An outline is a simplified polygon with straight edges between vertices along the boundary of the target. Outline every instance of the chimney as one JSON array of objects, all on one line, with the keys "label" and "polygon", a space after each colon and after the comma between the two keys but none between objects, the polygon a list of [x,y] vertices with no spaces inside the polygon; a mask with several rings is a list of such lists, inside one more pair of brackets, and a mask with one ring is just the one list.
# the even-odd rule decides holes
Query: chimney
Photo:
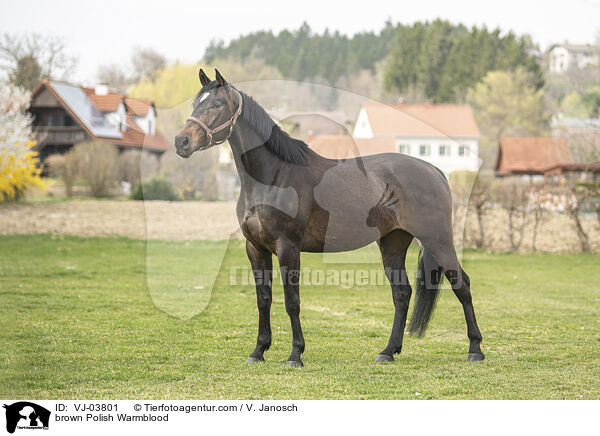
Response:
[{"label": "chimney", "polygon": [[108,88],[107,84],[97,84],[94,91],[96,95],[104,96],[108,94]]}]

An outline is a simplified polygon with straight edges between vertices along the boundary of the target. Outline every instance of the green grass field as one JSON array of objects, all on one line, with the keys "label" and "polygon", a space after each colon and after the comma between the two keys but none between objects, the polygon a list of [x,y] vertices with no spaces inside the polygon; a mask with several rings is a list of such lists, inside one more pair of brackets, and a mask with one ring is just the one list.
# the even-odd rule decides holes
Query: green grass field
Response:
[{"label": "green grass field", "polygon": [[[600,399],[600,257],[593,255],[540,255],[492,254],[470,251],[464,253],[464,267],[471,277],[475,307],[484,337],[482,347],[487,359],[481,363],[465,363],[468,344],[461,307],[452,293],[444,291],[425,338],[406,337],[402,354],[391,364],[376,364],[373,360],[386,343],[394,314],[389,286],[303,286],[301,318],[307,345],[302,369],[283,368],[291,346],[291,334],[280,285],[275,286],[272,321],[274,338],[264,364],[246,365],[245,360],[255,345],[257,313],[253,286],[229,286],[231,265],[248,265],[241,240],[230,243],[210,301],[193,287],[177,288],[181,283],[191,283],[197,271],[209,272],[220,264],[216,252],[225,250],[227,242],[160,242],[153,246],[153,265],[161,268],[159,283],[173,286],[173,294],[154,293],[160,306],[173,313],[181,295],[185,317],[191,315],[198,300],[203,312],[186,320],[169,315],[154,304],[146,283],[146,243],[124,238],[86,238],[40,236],[0,236],[0,397],[40,399],[106,399],[110,398],[231,399]],[[355,262],[375,256],[376,247],[368,247],[349,256]],[[304,255],[302,267],[323,268],[320,255]],[[417,255],[413,249],[409,263],[412,278]],[[348,268],[343,265],[327,264],[328,268]],[[368,264],[367,269],[379,269],[378,265]]]}]

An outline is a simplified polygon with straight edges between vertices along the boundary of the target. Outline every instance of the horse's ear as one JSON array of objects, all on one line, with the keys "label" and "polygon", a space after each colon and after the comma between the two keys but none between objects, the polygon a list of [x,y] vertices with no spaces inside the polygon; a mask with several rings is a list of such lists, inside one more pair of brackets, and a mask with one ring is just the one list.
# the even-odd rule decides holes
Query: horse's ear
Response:
[{"label": "horse's ear", "polygon": [[226,86],[227,84],[226,80],[224,79],[217,69],[215,69],[215,76],[216,80],[220,86]]},{"label": "horse's ear", "polygon": [[204,73],[203,69],[200,69],[199,72],[199,79],[203,87],[207,85],[211,81],[208,76]]}]

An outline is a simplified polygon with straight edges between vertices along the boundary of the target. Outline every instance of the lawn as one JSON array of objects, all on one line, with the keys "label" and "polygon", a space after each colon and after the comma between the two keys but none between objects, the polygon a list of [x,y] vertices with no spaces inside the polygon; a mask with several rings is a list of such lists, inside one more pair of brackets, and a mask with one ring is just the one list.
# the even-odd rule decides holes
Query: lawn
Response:
[{"label": "lawn", "polygon": [[[273,345],[262,364],[248,365],[244,363],[255,342],[257,315],[253,286],[229,285],[231,266],[247,265],[242,242],[155,242],[149,252],[150,292],[146,283],[146,243],[127,238],[89,238],[36,236],[0,236],[0,398],[56,399],[160,398],[177,399],[532,399],[600,399],[600,258],[595,255],[492,254],[470,251],[464,253],[463,263],[472,280],[475,307],[484,337],[482,347],[487,359],[480,363],[465,363],[468,344],[461,307],[451,292],[443,292],[427,334],[421,339],[407,336],[402,354],[391,364],[376,364],[373,360],[386,343],[394,314],[388,286],[345,286],[315,285],[302,287],[302,319],[307,346],[302,369],[283,368],[291,346],[291,334],[280,285],[275,286],[272,311]],[[379,269],[378,265],[359,263],[378,256],[374,246],[337,259],[352,261],[350,268]],[[209,300],[208,287],[192,286],[197,273],[206,284],[220,264],[220,253],[227,252]],[[303,268],[324,268],[321,255],[303,255]],[[343,264],[326,263],[327,269],[349,268]],[[416,251],[411,250],[410,269],[414,271]]]}]

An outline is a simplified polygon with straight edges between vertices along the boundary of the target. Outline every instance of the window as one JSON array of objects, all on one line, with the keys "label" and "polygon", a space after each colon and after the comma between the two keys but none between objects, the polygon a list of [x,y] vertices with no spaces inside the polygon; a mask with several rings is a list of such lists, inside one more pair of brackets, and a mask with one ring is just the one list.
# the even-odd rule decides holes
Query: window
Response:
[{"label": "window", "polygon": [[461,157],[462,157],[466,156],[468,149],[466,145],[459,145],[458,151],[458,155]]},{"label": "window", "polygon": [[445,157],[450,156],[450,146],[448,145],[440,145],[439,148],[439,156]]},{"label": "window", "polygon": [[406,144],[401,143],[397,144],[397,151],[400,153],[406,154],[410,155],[410,144]]},{"label": "window", "polygon": [[75,126],[75,122],[72,117],[67,114],[65,114],[64,117],[64,126],[71,127],[71,126]]},{"label": "window", "polygon": [[431,150],[430,145],[426,144],[423,144],[419,146],[419,155],[422,156],[430,156],[431,152]]},{"label": "window", "polygon": [[53,112],[50,114],[50,118],[49,125],[52,126],[61,126],[62,124],[63,119],[62,118],[62,114],[58,112]]}]

